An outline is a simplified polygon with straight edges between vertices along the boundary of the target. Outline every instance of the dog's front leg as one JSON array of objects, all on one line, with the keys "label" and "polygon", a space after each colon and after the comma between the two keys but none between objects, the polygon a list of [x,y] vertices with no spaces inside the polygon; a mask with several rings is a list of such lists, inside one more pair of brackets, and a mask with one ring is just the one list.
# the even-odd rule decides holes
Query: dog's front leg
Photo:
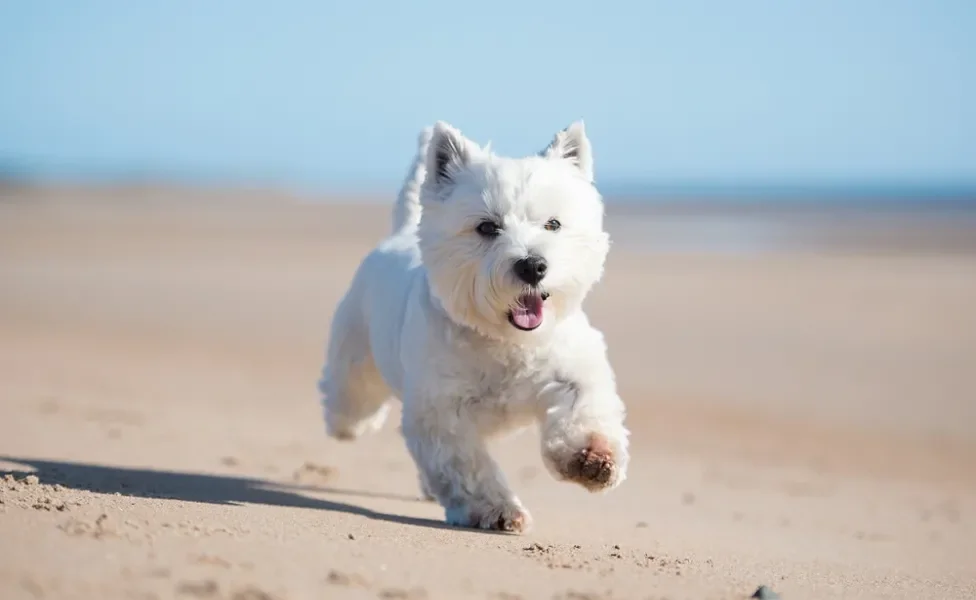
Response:
[{"label": "dog's front leg", "polygon": [[411,403],[404,403],[402,430],[409,450],[417,465],[428,492],[445,508],[447,522],[453,525],[486,529],[519,532],[527,531],[531,524],[530,514],[510,490],[498,466],[488,453],[484,441],[472,425],[459,418],[454,410],[438,410],[429,405],[422,411]]},{"label": "dog's front leg", "polygon": [[545,402],[541,424],[542,457],[548,469],[557,479],[575,482],[594,492],[612,489],[625,480],[629,460],[628,447],[629,432],[624,425],[625,408],[611,380],[604,382],[579,382],[566,379],[553,382],[543,394]]}]

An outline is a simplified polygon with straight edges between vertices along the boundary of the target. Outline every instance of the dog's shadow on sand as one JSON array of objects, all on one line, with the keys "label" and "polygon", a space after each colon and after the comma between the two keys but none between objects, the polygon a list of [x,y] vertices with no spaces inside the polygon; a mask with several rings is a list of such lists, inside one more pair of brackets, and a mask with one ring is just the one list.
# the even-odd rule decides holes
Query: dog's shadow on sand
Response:
[{"label": "dog's shadow on sand", "polygon": [[32,467],[33,471],[12,471],[15,476],[36,475],[41,483],[56,484],[69,488],[103,494],[119,494],[133,497],[175,500],[221,505],[258,504],[283,507],[312,509],[350,514],[386,522],[440,529],[458,529],[441,521],[380,512],[348,503],[305,496],[301,492],[382,498],[417,502],[419,498],[329,488],[291,485],[245,477],[129,468],[83,463],[41,460],[31,458],[0,456],[0,461]]}]

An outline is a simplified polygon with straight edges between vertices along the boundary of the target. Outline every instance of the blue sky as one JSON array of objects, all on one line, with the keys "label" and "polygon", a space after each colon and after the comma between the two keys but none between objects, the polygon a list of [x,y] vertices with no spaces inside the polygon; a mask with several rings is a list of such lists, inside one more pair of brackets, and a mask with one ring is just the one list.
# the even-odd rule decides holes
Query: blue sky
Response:
[{"label": "blue sky", "polygon": [[169,177],[330,187],[396,185],[406,168],[420,127],[441,118],[504,153],[529,153],[545,145],[555,130],[582,116],[594,144],[597,175],[600,181],[752,183],[775,182],[976,183],[976,3],[971,0],[689,0],[614,2],[547,0],[476,3],[418,0],[414,2],[191,0],[0,0],[0,164],[48,177],[87,178],[126,176]]}]

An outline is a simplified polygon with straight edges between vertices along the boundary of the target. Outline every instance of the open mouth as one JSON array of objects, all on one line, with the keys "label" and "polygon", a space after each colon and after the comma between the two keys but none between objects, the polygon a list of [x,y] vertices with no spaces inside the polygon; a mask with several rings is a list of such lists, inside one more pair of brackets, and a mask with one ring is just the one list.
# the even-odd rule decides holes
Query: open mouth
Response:
[{"label": "open mouth", "polygon": [[545,292],[539,292],[533,291],[522,295],[518,297],[516,306],[509,311],[508,318],[510,323],[519,330],[526,331],[531,331],[541,326],[544,318],[544,302],[550,295]]}]

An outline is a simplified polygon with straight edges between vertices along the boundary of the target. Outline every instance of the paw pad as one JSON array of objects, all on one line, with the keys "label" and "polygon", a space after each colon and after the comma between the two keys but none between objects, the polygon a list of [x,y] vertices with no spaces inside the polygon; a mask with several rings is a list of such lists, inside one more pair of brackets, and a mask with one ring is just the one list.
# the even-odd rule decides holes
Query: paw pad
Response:
[{"label": "paw pad", "polygon": [[612,451],[606,439],[601,436],[595,435],[590,437],[588,446],[574,454],[567,466],[567,476],[571,479],[580,483],[589,489],[594,490],[606,487],[611,481],[614,474],[615,464]]}]

